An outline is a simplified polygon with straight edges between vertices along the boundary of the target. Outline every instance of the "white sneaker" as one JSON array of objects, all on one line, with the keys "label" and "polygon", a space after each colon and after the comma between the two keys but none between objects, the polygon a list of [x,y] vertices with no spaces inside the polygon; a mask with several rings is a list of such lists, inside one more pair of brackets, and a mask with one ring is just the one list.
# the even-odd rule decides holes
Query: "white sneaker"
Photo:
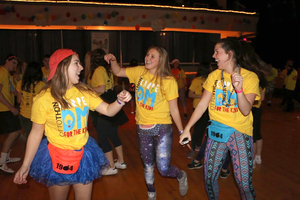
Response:
[{"label": "white sneaker", "polygon": [[8,173],[14,173],[14,171],[12,169],[8,168],[6,164],[5,163],[1,165],[0,166],[0,170],[1,170]]},{"label": "white sneaker", "polygon": [[114,168],[108,167],[102,171],[102,175],[105,175],[103,176],[108,175],[114,175],[118,173],[118,171],[116,167]]},{"label": "white sneaker", "polygon": [[121,163],[117,160],[115,160],[115,167],[119,169],[126,169],[127,167],[126,163],[125,162]]},{"label": "white sneaker", "polygon": [[17,162],[21,160],[21,158],[17,157],[9,157],[6,159],[6,163],[10,163]]},{"label": "white sneaker", "polygon": [[156,200],[156,192],[148,192],[148,200]]},{"label": "white sneaker", "polygon": [[262,163],[261,156],[255,156],[255,163],[257,164],[261,164]]}]

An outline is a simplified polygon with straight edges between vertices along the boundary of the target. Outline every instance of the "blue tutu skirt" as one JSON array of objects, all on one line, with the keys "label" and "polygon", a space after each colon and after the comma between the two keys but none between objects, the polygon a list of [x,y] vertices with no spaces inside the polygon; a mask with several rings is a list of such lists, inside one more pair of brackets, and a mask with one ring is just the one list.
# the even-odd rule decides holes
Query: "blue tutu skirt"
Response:
[{"label": "blue tutu skirt", "polygon": [[91,183],[94,180],[102,176],[102,172],[109,164],[109,162],[105,155],[96,142],[93,138],[89,137],[88,141],[85,146],[83,155],[77,172],[73,174],[63,174],[55,172],[52,167],[52,161],[49,152],[47,139],[42,140],[30,168],[29,174],[32,178],[38,182],[45,184],[49,187],[54,185],[58,185],[60,186],[76,184],[78,183],[87,184]]}]

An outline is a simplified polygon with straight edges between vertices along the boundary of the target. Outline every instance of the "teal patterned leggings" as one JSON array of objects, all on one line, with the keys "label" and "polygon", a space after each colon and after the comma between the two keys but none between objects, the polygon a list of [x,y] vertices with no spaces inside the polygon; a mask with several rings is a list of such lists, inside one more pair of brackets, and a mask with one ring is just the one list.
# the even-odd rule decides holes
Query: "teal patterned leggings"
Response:
[{"label": "teal patterned leggings", "polygon": [[214,200],[219,198],[219,190],[218,179],[220,172],[222,166],[225,160],[228,151],[230,151],[232,163],[233,166],[235,179],[240,191],[241,199],[246,200],[251,200],[256,199],[256,197],[252,183],[253,163],[253,154],[252,156],[253,141],[252,137],[246,135],[239,132],[234,132],[230,137],[226,143],[220,143],[208,138],[205,153],[205,161],[204,165],[205,179],[205,185],[209,200]]}]

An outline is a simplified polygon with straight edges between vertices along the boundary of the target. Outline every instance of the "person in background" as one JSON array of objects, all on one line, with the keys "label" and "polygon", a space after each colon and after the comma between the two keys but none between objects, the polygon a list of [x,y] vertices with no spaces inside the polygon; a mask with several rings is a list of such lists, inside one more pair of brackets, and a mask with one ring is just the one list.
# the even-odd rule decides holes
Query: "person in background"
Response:
[{"label": "person in background", "polygon": [[286,98],[287,105],[285,110],[286,112],[290,112],[294,110],[294,105],[293,98],[295,98],[295,91],[294,91],[296,87],[297,76],[298,76],[297,72],[294,68],[293,63],[289,63],[286,67],[287,71],[285,80],[286,80],[285,90]]},{"label": "person in background", "polygon": [[172,66],[171,71],[175,78],[178,84],[178,87],[179,99],[182,105],[183,110],[184,114],[184,119],[188,118],[187,117],[187,114],[186,97],[185,93],[187,89],[186,75],[184,70],[178,66],[180,61],[178,59],[174,59],[171,63]]},{"label": "person in background", "polygon": [[[93,118],[93,123],[97,133],[98,142],[103,151],[111,164],[104,170],[103,169],[102,175],[113,175],[118,173],[118,169],[126,169],[127,166],[124,160],[122,143],[118,135],[118,126],[115,122],[116,118],[107,118],[106,116],[100,115],[100,117],[98,113],[92,112],[91,114]],[[87,70],[87,74],[89,74],[87,81],[88,85],[99,95],[107,95],[113,93],[114,83],[113,74],[110,67],[104,59],[106,52],[102,49],[94,49],[91,54],[91,62],[90,66],[91,68],[89,72]],[[113,147],[117,154],[117,159],[114,161],[113,152]]]},{"label": "person in background", "polygon": [[105,55],[105,60],[110,63],[114,74],[119,77],[128,77],[130,82],[135,84],[136,90],[135,94],[136,108],[136,125],[138,137],[139,149],[144,168],[144,174],[148,191],[148,200],[156,200],[156,195],[154,184],[154,174],[155,160],[159,173],[164,177],[178,178],[179,186],[179,192],[181,196],[185,196],[188,190],[187,173],[170,164],[173,133],[172,126],[172,118],[181,134],[183,128],[177,102],[178,94],[178,86],[176,81],[171,72],[169,63],[168,54],[164,48],[157,46],[151,46],[147,51],[145,58],[145,66],[141,66],[125,68],[121,68],[118,64],[115,56],[111,54]]},{"label": "person in background", "polygon": [[197,122],[207,109],[209,110],[209,115],[211,123],[208,129],[209,138],[208,138],[205,152],[204,165],[205,188],[209,199],[219,199],[219,191],[218,178],[222,167],[229,150],[231,157],[236,181],[240,191],[241,199],[256,199],[256,195],[252,184],[253,162],[253,128],[252,124],[253,118],[251,110],[254,101],[260,99],[259,84],[260,77],[263,80],[268,72],[269,68],[258,56],[251,45],[243,41],[240,41],[234,38],[227,38],[219,40],[215,45],[213,57],[217,63],[218,69],[210,73],[203,86],[204,90],[201,100],[196,107],[179,140],[180,144],[186,137],[191,141],[190,128]]},{"label": "person in background", "polygon": [[[189,90],[188,96],[193,99],[193,110],[195,109],[197,105],[200,101],[203,93],[203,88],[202,86],[211,70],[210,67],[210,63],[208,62],[202,62],[199,67],[198,70],[196,77],[192,80]],[[208,115],[208,110],[206,110],[202,117],[197,121],[194,127],[193,133],[192,135],[191,150],[188,155],[188,158],[192,159],[193,158],[195,154],[195,150],[199,151],[206,129],[208,125],[209,116]]]},{"label": "person in background", "polygon": [[0,68],[0,124],[0,134],[8,134],[5,140],[1,151],[0,162],[0,170],[9,173],[14,173],[14,171],[7,167],[7,163],[16,162],[21,160],[21,158],[15,157],[10,156],[11,149],[21,133],[21,124],[19,118],[19,110],[15,106],[15,87],[12,76],[11,77],[10,72],[13,72],[16,68],[20,59],[16,56],[11,54],[7,56],[5,60],[5,64]]},{"label": "person in background", "polygon": [[82,81],[83,82],[87,84],[87,80],[89,80],[89,78],[90,72],[89,74],[91,67],[90,68],[91,62],[91,55],[92,51],[88,51],[85,55],[84,62],[84,77]]},{"label": "person in background", "polygon": [[271,70],[271,74],[266,77],[267,81],[268,81],[265,94],[266,96],[267,105],[270,106],[272,105],[272,101],[274,90],[276,78],[278,77],[278,71],[277,69],[273,67],[271,63],[269,63],[268,66],[269,66]]},{"label": "person in background", "polygon": [[43,71],[43,79],[46,84],[50,71],[49,64],[50,55],[48,54],[47,53],[44,57],[42,63],[43,61],[42,73]]},{"label": "person in background", "polygon": [[16,71],[13,76],[14,82],[16,86],[18,83],[22,78],[25,72],[27,65],[28,64],[24,61],[22,61],[18,63]]},{"label": "person in background", "polygon": [[31,62],[27,67],[24,74],[23,78],[19,82],[16,88],[17,92],[17,99],[19,104],[20,102],[20,114],[21,124],[24,130],[26,141],[27,139],[29,134],[32,127],[32,123],[30,119],[31,117],[31,111],[33,100],[33,99],[41,90],[45,85],[45,83],[43,80],[43,75],[40,64],[39,64],[35,62]]},{"label": "person in background", "polygon": [[[16,174],[13,181],[17,184],[26,184],[28,173],[34,180],[47,185],[51,200],[63,199],[67,199],[71,184],[74,190],[75,199],[92,199],[93,180],[101,177],[101,171],[108,165],[108,161],[104,154],[94,139],[90,137],[87,128],[88,114],[89,110],[94,110],[105,115],[112,116],[116,114],[131,97],[130,93],[126,91],[119,93],[116,101],[110,104],[103,102],[94,91],[79,81],[79,75],[83,68],[80,63],[78,55],[73,51],[69,49],[59,49],[52,54],[49,61],[50,67],[50,72],[46,87],[35,97],[32,108],[31,119],[33,123],[31,131],[28,138],[24,161],[21,167]],[[44,131],[46,138],[41,141]]]},{"label": "person in background", "polygon": [[261,80],[263,81],[260,81],[260,85],[261,99],[258,100],[254,102],[252,109],[253,117],[253,153],[254,157],[253,162],[253,168],[257,167],[256,166],[256,164],[260,164],[262,163],[261,156],[263,145],[263,141],[261,133],[261,125],[262,111],[263,113],[262,107],[261,105],[263,100],[264,100],[266,88],[265,88],[268,83],[266,82],[262,82],[265,80]]},{"label": "person in background", "polygon": [[[134,98],[135,95],[135,84],[133,83],[129,83],[129,91]],[[131,103],[131,114],[134,114],[135,112],[135,100],[136,99],[132,98]],[[130,63],[129,67],[133,67],[138,66],[138,61],[136,59],[132,59],[130,62]]]}]

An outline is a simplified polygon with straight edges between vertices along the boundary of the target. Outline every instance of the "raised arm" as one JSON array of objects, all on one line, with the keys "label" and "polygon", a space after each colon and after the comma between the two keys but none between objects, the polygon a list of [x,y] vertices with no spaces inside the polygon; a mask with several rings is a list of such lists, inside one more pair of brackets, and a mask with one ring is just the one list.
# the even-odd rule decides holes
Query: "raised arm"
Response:
[{"label": "raised arm", "polygon": [[114,74],[115,75],[119,77],[126,77],[126,70],[125,68],[121,68],[118,63],[115,56],[112,54],[107,54],[104,56],[104,60],[105,59],[107,63],[111,64],[111,69]]}]

